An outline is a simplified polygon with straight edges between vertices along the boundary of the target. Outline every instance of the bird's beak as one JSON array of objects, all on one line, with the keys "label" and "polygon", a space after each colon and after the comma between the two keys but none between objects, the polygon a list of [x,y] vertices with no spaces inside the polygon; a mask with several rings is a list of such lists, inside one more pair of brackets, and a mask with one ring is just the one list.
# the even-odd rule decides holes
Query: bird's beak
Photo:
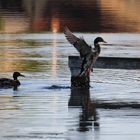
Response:
[{"label": "bird's beak", "polygon": [[20,76],[25,77],[24,75],[20,74]]},{"label": "bird's beak", "polygon": [[103,41],[103,43],[108,43],[105,41]]}]

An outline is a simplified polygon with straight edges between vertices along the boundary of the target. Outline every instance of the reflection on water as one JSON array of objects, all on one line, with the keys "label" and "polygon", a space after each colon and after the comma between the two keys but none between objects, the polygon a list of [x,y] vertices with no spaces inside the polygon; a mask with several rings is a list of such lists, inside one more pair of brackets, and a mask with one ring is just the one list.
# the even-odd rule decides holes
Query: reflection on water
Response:
[{"label": "reflection on water", "polygon": [[54,33],[53,44],[52,57],[52,76],[54,77],[51,77],[55,79],[57,76],[56,70],[57,68],[57,34]]},{"label": "reflection on water", "polygon": [[98,115],[96,109],[96,103],[95,105],[94,101],[91,101],[90,96],[89,89],[84,89],[80,88],[82,89],[71,89],[71,94],[69,102],[69,107],[80,107],[78,106],[82,107],[82,111],[79,117],[79,126],[78,130],[83,132],[88,131],[91,129],[92,129],[92,122],[94,122],[94,127],[95,129],[99,128],[98,117]]},{"label": "reflection on water", "polygon": [[140,16],[139,18],[140,1],[136,0],[98,0],[100,1],[94,0],[78,0],[74,1],[68,0],[58,0],[60,1],[54,0],[19,0],[21,1],[14,0],[13,4],[10,3],[10,0],[0,0],[0,8],[1,12],[0,19],[0,32],[3,33],[27,32],[32,32],[49,31],[56,32],[63,31],[64,24],[68,26],[72,29],[76,31],[85,32],[140,32]]}]

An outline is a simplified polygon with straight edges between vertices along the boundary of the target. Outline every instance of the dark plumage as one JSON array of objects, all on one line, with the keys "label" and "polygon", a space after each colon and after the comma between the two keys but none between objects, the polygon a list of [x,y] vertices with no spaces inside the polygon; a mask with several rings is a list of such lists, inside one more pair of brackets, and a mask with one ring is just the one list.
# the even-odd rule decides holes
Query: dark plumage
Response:
[{"label": "dark plumage", "polygon": [[13,79],[5,78],[0,78],[0,88],[13,88],[15,91],[20,84],[20,81],[17,79],[19,76],[26,77],[18,72],[14,72],[13,75]]},{"label": "dark plumage", "polygon": [[90,72],[93,71],[93,66],[95,63],[100,53],[101,49],[99,43],[99,42],[103,42],[106,43],[101,37],[97,37],[94,41],[94,48],[93,48],[85,42],[84,38],[80,37],[80,38],[77,37],[73,34],[72,33],[66,26],[65,29],[64,33],[66,37],[66,38],[69,42],[71,44],[75,47],[80,54],[80,56],[82,59],[83,60],[82,63],[80,75],[86,75],[84,76],[90,75]]}]

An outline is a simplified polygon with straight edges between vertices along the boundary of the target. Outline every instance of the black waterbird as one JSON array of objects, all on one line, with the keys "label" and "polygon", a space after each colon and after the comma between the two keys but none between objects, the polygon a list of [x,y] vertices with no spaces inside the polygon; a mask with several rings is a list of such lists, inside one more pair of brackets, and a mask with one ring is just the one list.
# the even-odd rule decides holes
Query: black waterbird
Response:
[{"label": "black waterbird", "polygon": [[13,88],[15,91],[19,85],[20,87],[20,81],[18,79],[19,76],[25,77],[25,76],[18,72],[14,72],[13,75],[13,79],[5,78],[0,78],[0,88]]},{"label": "black waterbird", "polygon": [[66,38],[70,44],[72,44],[77,50],[80,54],[80,56],[82,60],[81,72],[78,74],[81,76],[85,75],[86,76],[90,75],[90,72],[93,71],[93,66],[95,63],[101,51],[101,49],[99,44],[100,42],[107,43],[102,39],[104,38],[98,37],[94,40],[94,48],[91,47],[93,46],[88,45],[84,39],[83,37],[77,38],[79,37],[76,37],[66,26],[64,32]]}]

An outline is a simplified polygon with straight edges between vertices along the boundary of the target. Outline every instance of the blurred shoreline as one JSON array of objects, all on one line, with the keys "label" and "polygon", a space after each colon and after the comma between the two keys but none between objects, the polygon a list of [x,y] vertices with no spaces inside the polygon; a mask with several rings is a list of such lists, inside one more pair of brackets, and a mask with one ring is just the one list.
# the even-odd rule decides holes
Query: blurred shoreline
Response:
[{"label": "blurred shoreline", "polygon": [[10,0],[0,0],[0,5],[1,5],[0,9],[1,13],[0,18],[0,33],[4,33],[39,32],[45,32],[49,31],[54,32],[62,32],[65,25],[69,26],[73,31],[82,32],[131,32],[140,32],[140,19],[139,15],[140,9],[140,1],[134,0],[127,0],[122,1],[114,0],[107,1],[103,0],[98,1],[94,0],[86,0],[88,1],[80,0],[73,1],[69,0],[31,0],[13,0],[13,3],[10,3]]}]

